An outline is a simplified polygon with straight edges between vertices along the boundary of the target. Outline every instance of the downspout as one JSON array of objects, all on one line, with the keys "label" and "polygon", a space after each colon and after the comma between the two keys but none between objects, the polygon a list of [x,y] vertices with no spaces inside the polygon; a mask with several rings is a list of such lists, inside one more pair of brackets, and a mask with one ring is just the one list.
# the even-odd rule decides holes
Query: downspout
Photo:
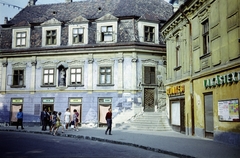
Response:
[{"label": "downspout", "polygon": [[191,117],[192,121],[191,120],[192,126],[192,135],[196,134],[195,133],[195,130],[194,125],[195,127],[194,120],[194,105],[193,96],[194,98],[193,93],[193,89],[192,74],[193,61],[192,56],[193,58],[192,51],[192,26],[191,22],[188,18],[186,14],[184,13],[183,8],[183,4],[179,9],[183,16],[188,22],[189,26],[189,44],[190,60],[190,89],[191,105],[191,113],[192,113]]}]

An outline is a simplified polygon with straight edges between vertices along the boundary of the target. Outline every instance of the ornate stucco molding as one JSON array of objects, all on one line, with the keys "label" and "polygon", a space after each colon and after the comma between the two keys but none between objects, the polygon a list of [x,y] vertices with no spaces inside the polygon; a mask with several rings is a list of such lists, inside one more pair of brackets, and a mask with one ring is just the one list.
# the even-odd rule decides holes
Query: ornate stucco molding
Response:
[{"label": "ornate stucco molding", "polygon": [[114,64],[114,60],[112,59],[99,59],[101,60],[97,60],[97,63],[100,65],[113,65]]},{"label": "ornate stucco molding", "polygon": [[19,67],[26,67],[27,65],[27,63],[21,62],[15,62],[17,63],[12,63],[12,67],[16,68]]}]

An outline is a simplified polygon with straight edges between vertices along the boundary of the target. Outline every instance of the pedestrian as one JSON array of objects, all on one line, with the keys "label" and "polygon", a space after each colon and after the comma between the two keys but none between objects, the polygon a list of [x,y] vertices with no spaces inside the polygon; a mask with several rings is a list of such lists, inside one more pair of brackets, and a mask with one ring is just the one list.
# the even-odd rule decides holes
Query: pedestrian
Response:
[{"label": "pedestrian", "polygon": [[[58,132],[59,127],[61,127],[62,126],[61,119],[61,113],[60,111],[57,115],[56,119],[56,123],[53,128],[53,134],[55,137],[57,130]],[[62,132],[63,134],[63,130],[62,128]],[[63,128],[64,128],[65,127],[63,127]]]},{"label": "pedestrian", "polygon": [[42,131],[46,131],[47,121],[47,110],[45,107],[44,109],[41,113],[41,117],[40,115],[41,119],[42,127]]},{"label": "pedestrian", "polygon": [[72,120],[74,123],[74,127],[77,132],[78,130],[78,126],[79,118],[78,120],[79,114],[75,108],[74,110],[73,113],[74,111],[73,116],[73,120]]},{"label": "pedestrian", "polygon": [[109,135],[113,135],[111,134],[112,126],[112,112],[111,108],[109,108],[107,113],[106,114],[105,118],[107,122],[107,128],[105,132],[106,136],[108,131],[109,131]]},{"label": "pedestrian", "polygon": [[52,134],[54,134],[54,130],[57,120],[57,113],[58,112],[54,111],[52,113],[52,123],[51,130]]},{"label": "pedestrian", "polygon": [[65,129],[67,130],[69,126],[70,122],[71,118],[70,120],[71,114],[69,108],[67,108],[65,113],[64,114],[64,119]]},{"label": "pedestrian", "polygon": [[22,109],[19,109],[19,112],[17,114],[17,125],[16,129],[18,129],[18,126],[21,126],[21,129],[25,129],[23,127],[23,114]]},{"label": "pedestrian", "polygon": [[49,126],[49,130],[51,133],[52,127],[52,114],[50,110],[47,112],[47,122],[46,126]]}]

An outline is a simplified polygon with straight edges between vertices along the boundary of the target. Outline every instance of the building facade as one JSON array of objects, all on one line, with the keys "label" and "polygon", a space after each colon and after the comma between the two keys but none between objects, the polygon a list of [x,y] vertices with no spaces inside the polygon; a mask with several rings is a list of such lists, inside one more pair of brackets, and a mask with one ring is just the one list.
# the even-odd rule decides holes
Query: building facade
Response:
[{"label": "building facade", "polygon": [[[19,108],[23,109],[25,125],[39,125],[40,120],[39,116],[41,111],[45,108],[51,111],[58,111],[63,112],[69,107],[71,112],[76,108],[80,114],[80,125],[97,126],[105,125],[105,114],[110,106],[113,110],[113,114],[114,120],[120,114],[127,110],[133,112],[127,117],[131,117],[142,111],[153,111],[165,104],[163,97],[162,85],[166,77],[166,51],[165,46],[159,31],[163,21],[165,21],[174,13],[171,5],[163,0],[153,0],[149,3],[143,0],[97,0],[60,3],[56,4],[36,5],[36,0],[30,0],[29,5],[19,12],[14,18],[2,25],[1,36],[1,66],[0,71],[1,75],[0,82],[0,122],[6,122],[12,125],[17,121],[15,115]],[[128,118],[120,118],[121,122]]]},{"label": "building facade", "polygon": [[165,38],[167,46],[167,79],[166,83],[167,95],[167,104],[169,120],[175,130],[191,135],[213,138],[214,140],[236,145],[240,146],[240,120],[239,116],[240,82],[240,17],[240,0],[234,0],[228,1],[222,0],[187,0],[164,25],[161,29],[161,31]]}]

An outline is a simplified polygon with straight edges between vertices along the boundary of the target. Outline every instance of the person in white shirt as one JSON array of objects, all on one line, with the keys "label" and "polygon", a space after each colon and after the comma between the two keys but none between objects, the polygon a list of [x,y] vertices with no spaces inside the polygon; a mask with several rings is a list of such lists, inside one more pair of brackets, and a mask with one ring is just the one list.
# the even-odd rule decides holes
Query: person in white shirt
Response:
[{"label": "person in white shirt", "polygon": [[69,108],[67,108],[65,113],[64,114],[64,119],[65,129],[68,129],[68,127],[70,123],[71,119],[70,118],[71,114]]}]

